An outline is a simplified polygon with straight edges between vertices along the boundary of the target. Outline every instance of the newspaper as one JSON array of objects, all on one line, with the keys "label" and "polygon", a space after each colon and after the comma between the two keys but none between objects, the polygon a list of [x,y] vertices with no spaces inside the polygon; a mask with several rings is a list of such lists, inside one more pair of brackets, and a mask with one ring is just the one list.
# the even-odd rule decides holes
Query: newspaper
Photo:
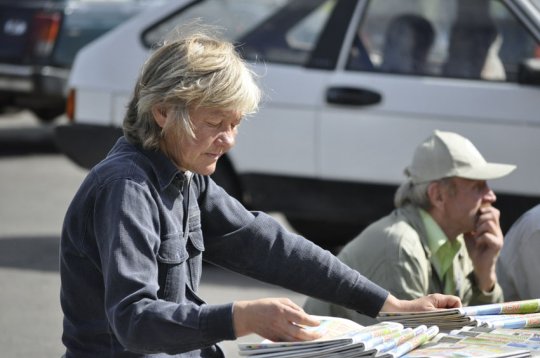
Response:
[{"label": "newspaper", "polygon": [[440,334],[428,343],[404,356],[405,357],[521,357],[540,356],[540,330],[536,329],[503,329],[483,327],[465,327],[459,330],[454,330],[447,334]]},{"label": "newspaper", "polygon": [[322,323],[316,327],[307,327],[305,328],[319,332],[323,335],[317,340],[297,342],[274,342],[266,340],[261,342],[251,343],[239,343],[238,347],[240,356],[259,358],[277,358],[281,357],[296,358],[314,358],[351,357],[374,356],[384,358],[391,358],[398,357],[415,348],[437,335],[438,327],[428,327],[424,325],[414,328],[404,328],[401,324],[393,322],[385,322],[365,327],[347,319],[334,317],[316,316]]},{"label": "newspaper", "polygon": [[386,358],[391,358],[402,357],[403,355],[408,353],[435,337],[439,331],[438,326],[431,326],[427,331],[399,345],[395,348],[380,356]]},{"label": "newspaper", "polygon": [[471,306],[459,308],[446,309],[424,312],[381,312],[377,318],[381,322],[393,321],[402,323],[406,327],[414,327],[421,324],[430,324],[437,325],[443,332],[468,326],[483,326],[495,328],[513,328],[540,327],[540,299],[534,299],[532,300],[527,300],[475,306]]},{"label": "newspaper", "polygon": [[494,328],[486,327],[465,327],[459,330],[453,330],[446,336],[441,339],[441,341],[448,342],[457,342],[474,344],[504,346],[529,350],[533,356],[540,356],[540,330],[531,328],[527,329]]},{"label": "newspaper", "polygon": [[437,344],[429,344],[421,347],[403,356],[403,358],[422,357],[486,357],[494,358],[531,357],[530,351],[524,350],[513,349],[515,348],[493,346],[449,343],[439,343]]},{"label": "newspaper", "polygon": [[525,328],[519,329],[485,327],[464,327],[457,330],[453,330],[446,334],[440,334],[428,343],[413,351],[403,356],[405,357],[513,357],[540,357],[540,328]]},{"label": "newspaper", "polygon": [[481,315],[489,315],[520,314],[535,313],[540,312],[540,299],[533,299],[529,300],[525,300],[483,305],[463,307],[458,309],[466,315],[470,316]]}]

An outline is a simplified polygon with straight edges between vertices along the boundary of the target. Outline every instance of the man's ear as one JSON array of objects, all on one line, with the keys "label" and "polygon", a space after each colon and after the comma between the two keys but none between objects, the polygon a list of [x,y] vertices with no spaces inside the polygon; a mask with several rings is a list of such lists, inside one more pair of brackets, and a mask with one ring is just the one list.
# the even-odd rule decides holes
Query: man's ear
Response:
[{"label": "man's ear", "polygon": [[428,185],[427,192],[428,196],[432,207],[439,209],[443,206],[445,200],[444,199],[443,187],[437,182],[432,182]]},{"label": "man's ear", "polygon": [[156,104],[152,106],[152,114],[154,118],[154,119],[160,128],[164,128],[165,125],[167,121],[168,116],[167,115],[167,108],[162,104]]}]

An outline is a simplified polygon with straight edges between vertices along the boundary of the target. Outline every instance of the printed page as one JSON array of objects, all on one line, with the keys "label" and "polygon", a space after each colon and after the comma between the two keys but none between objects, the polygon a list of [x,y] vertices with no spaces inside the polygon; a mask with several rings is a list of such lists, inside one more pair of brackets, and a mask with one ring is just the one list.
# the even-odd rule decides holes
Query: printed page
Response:
[{"label": "printed page", "polygon": [[365,327],[347,319],[334,317],[327,317],[315,316],[320,320],[321,324],[316,327],[306,327],[307,330],[316,331],[322,334],[322,337],[316,340],[296,342],[272,342],[268,340],[255,343],[242,343],[238,344],[239,352],[240,356],[250,356],[255,355],[259,358],[274,357],[312,357],[324,352],[334,352],[345,347],[348,350],[353,350],[357,352],[361,352],[365,350],[364,343],[377,338],[394,334],[404,329],[402,324],[391,322],[385,322]]},{"label": "printed page", "polygon": [[531,355],[529,351],[510,348],[506,347],[502,347],[483,345],[452,344],[448,343],[442,343],[434,345],[427,345],[416,349],[402,356],[402,358],[438,357],[442,358],[447,357],[487,357],[494,358],[517,357],[530,357]]},{"label": "printed page", "polygon": [[353,342],[349,335],[361,332],[365,327],[351,320],[335,317],[313,316],[320,321],[320,325],[315,327],[303,327],[307,330],[320,333],[322,337],[316,340],[308,341],[286,342],[274,342],[267,340],[261,342],[247,343],[240,343],[238,346],[241,351],[249,350],[274,349],[272,350],[289,349],[294,347],[315,346],[323,346],[329,342],[332,343],[342,343]]},{"label": "printed page", "polygon": [[424,332],[403,343],[381,355],[377,355],[377,357],[386,358],[395,358],[400,357],[413,350],[435,337],[439,331],[439,328],[436,326],[431,326]]},{"label": "printed page", "polygon": [[533,313],[540,312],[540,299],[532,299],[530,300],[525,300],[483,305],[463,307],[461,309],[465,315],[471,316],[480,315],[512,314],[518,314]]}]

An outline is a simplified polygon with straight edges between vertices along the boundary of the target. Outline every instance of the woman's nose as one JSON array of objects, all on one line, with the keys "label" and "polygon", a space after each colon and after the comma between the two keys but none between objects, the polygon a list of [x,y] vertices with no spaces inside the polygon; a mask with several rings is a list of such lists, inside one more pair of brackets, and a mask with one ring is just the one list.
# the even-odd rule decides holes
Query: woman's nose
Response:
[{"label": "woman's nose", "polygon": [[218,141],[221,145],[226,146],[229,148],[235,145],[235,138],[236,136],[233,130],[229,130],[231,131],[225,131],[220,134],[218,138]]}]

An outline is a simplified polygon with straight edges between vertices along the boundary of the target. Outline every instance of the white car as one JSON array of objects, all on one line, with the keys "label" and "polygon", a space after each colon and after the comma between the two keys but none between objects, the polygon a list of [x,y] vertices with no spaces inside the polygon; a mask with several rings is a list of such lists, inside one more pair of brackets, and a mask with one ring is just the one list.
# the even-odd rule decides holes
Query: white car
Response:
[{"label": "white car", "polygon": [[225,36],[237,43],[240,51],[260,76],[261,85],[266,95],[260,112],[242,124],[236,147],[220,161],[215,179],[251,209],[283,212],[292,226],[312,240],[324,244],[339,244],[351,238],[366,225],[391,211],[395,187],[404,179],[403,170],[412,157],[415,146],[437,129],[458,132],[471,140],[489,161],[517,164],[519,169],[509,176],[491,183],[497,194],[504,230],[524,211],[540,201],[540,71],[540,0],[221,0],[176,1],[132,19],[82,50],[77,57],[70,78],[72,124],[57,128],[58,144],[67,155],[87,168],[102,158],[119,134],[127,102],[141,66],[154,45],[174,26],[197,18],[225,29]]}]

